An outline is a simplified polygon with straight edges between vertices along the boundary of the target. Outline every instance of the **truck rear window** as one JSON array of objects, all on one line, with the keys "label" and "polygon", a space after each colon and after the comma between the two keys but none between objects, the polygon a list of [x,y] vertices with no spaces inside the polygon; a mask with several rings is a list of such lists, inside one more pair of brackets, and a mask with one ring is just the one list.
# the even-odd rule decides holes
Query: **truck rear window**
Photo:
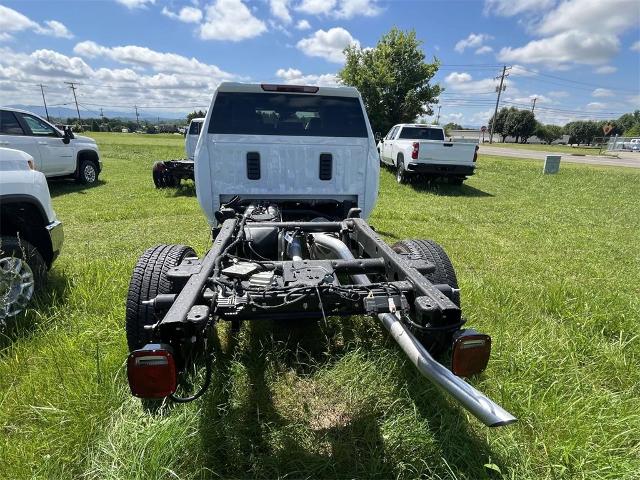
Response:
[{"label": "truck rear window", "polygon": [[442,129],[429,128],[423,127],[403,127],[398,138],[402,139],[431,140],[444,141],[444,134]]},{"label": "truck rear window", "polygon": [[200,122],[191,122],[189,129],[189,135],[199,135],[201,130],[202,124],[204,123]]},{"label": "truck rear window", "polygon": [[208,130],[212,134],[238,134],[335,137],[367,137],[368,135],[362,108],[358,98],[333,96],[269,93],[219,92],[216,97]]}]

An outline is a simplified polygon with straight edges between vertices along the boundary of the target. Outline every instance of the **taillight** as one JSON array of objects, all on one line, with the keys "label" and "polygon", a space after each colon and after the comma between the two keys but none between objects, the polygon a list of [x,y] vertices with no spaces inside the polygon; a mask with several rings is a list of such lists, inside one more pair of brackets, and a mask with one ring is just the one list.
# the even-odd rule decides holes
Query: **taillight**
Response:
[{"label": "taillight", "polygon": [[463,377],[468,377],[481,372],[486,368],[489,360],[491,348],[491,339],[488,335],[477,332],[473,330],[460,330],[454,337],[451,362],[452,366],[451,370],[456,375]]},{"label": "taillight", "polygon": [[141,349],[130,352],[127,363],[127,372],[130,389],[134,396],[142,398],[163,398],[175,393],[177,386],[177,377],[175,361],[169,345],[161,344],[147,344]]},{"label": "taillight", "polygon": [[473,162],[476,162],[477,160],[479,148],[479,145],[476,145],[474,154],[473,158]]},{"label": "taillight", "polygon": [[419,153],[419,144],[418,142],[414,142],[413,144],[413,148],[412,153],[411,155],[412,159],[418,159]]},{"label": "taillight", "polygon": [[317,93],[320,87],[314,86],[290,85],[264,84],[261,84],[261,88],[265,91],[274,92],[282,92],[305,93]]}]

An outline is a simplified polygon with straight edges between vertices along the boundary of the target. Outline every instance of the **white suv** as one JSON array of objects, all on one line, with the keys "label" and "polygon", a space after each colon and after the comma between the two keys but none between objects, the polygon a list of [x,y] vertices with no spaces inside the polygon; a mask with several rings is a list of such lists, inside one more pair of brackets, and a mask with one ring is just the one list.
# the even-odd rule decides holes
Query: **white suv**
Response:
[{"label": "white suv", "polygon": [[30,155],[22,151],[0,148],[0,322],[21,312],[27,305],[33,296],[43,285],[46,278],[46,272],[61,251],[63,240],[62,224],[57,218],[53,209],[46,179],[42,173],[34,170],[33,159]]},{"label": "white suv", "polygon": [[102,164],[96,142],[92,138],[81,136],[76,136],[69,130],[61,131],[45,120],[34,114],[26,111],[5,107],[0,107],[0,147],[21,150],[32,156],[35,162],[35,168],[47,177],[72,177],[81,183],[91,184],[96,182],[102,169]]}]

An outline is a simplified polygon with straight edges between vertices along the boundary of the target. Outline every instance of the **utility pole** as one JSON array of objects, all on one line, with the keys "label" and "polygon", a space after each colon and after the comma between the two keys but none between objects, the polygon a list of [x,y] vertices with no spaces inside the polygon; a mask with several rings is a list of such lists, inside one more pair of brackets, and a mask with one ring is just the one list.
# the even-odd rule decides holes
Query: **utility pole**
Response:
[{"label": "utility pole", "polygon": [[138,129],[140,128],[139,119],[138,109],[137,105],[134,105],[135,112],[136,116],[136,121]]},{"label": "utility pole", "polygon": [[50,120],[47,107],[44,91],[44,86],[41,84],[39,84],[41,90],[43,101],[44,106],[46,114],[47,120],[50,121]]},{"label": "utility pole", "polygon": [[490,144],[492,144],[495,127],[496,120],[499,104],[501,93],[503,91],[507,88],[504,85],[504,80],[508,75],[507,70],[511,70],[511,67],[507,68],[504,64],[502,74],[494,78],[496,79],[500,78],[500,85],[496,88],[497,94],[497,98],[490,134]]},{"label": "utility pole", "polygon": [[63,83],[69,84],[71,89],[72,89],[75,103],[77,111],[78,120],[79,122],[79,126],[81,126],[81,118],[79,110],[78,101],[77,103],[76,89],[75,82],[65,82]]},{"label": "utility pole", "polygon": [[534,97],[532,100],[532,105],[531,112],[533,113],[534,111],[537,99],[537,97]]},{"label": "utility pole", "polygon": [[438,107],[438,112],[436,120],[436,125],[439,125],[440,112],[442,107],[441,106],[440,104]]}]

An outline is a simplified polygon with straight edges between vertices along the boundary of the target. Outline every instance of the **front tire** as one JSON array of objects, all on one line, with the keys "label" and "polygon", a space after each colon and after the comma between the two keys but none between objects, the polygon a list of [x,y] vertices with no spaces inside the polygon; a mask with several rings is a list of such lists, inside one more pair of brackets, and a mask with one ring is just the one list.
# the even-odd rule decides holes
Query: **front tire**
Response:
[{"label": "front tire", "polygon": [[47,267],[43,258],[37,249],[26,240],[11,236],[0,236],[0,322],[20,314],[25,310],[35,294],[43,288],[46,281]]},{"label": "front tire", "polygon": [[81,162],[80,167],[78,173],[77,181],[82,184],[93,184],[97,182],[99,174],[97,166],[94,161],[89,160],[85,160]]},{"label": "front tire", "polygon": [[[391,246],[395,252],[401,254],[410,255],[415,258],[424,260],[435,265],[435,271],[424,275],[426,279],[435,285],[440,284],[447,284],[453,289],[450,300],[457,306],[460,307],[460,293],[458,289],[458,283],[454,268],[448,256],[442,247],[437,243],[431,240],[403,240]],[[413,328],[412,331],[416,337],[429,352],[433,355],[439,355],[448,349],[451,344],[453,331],[440,331],[428,332]]]},{"label": "front tire", "polygon": [[161,319],[156,314],[152,305],[146,305],[142,302],[155,298],[159,294],[177,293],[171,281],[167,276],[167,272],[172,268],[177,266],[187,257],[192,257],[196,256],[194,251],[191,247],[183,245],[170,245],[162,244],[148,249],[140,256],[133,272],[129,287],[126,305],[126,323],[125,327],[129,351],[133,351],[142,347],[151,341],[151,330],[145,330],[145,326],[154,324]]}]

